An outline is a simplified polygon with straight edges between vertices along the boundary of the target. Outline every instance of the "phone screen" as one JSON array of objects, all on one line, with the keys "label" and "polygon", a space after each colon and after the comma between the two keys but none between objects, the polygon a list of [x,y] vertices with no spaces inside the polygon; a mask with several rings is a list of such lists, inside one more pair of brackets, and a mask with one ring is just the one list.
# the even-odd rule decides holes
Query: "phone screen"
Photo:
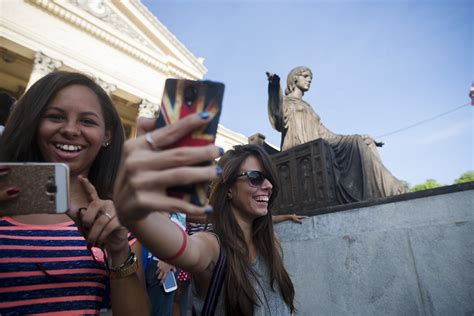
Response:
[{"label": "phone screen", "polygon": [[177,289],[177,283],[173,272],[168,272],[168,273],[163,283],[163,285],[164,291],[168,293]]}]

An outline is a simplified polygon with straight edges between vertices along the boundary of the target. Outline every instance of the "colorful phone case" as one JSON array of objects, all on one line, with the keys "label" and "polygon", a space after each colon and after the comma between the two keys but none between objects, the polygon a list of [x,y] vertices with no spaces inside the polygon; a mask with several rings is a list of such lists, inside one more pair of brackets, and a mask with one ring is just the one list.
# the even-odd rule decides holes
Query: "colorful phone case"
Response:
[{"label": "colorful phone case", "polygon": [[[212,118],[208,124],[190,134],[168,147],[195,146],[205,146],[214,142],[220,116],[224,89],[224,84],[218,82],[206,81],[196,81],[180,79],[167,79],[163,95],[160,113],[156,126],[159,128],[173,123],[190,114],[202,112],[209,112]],[[168,195],[179,198],[199,206],[205,205],[207,201],[207,183],[197,185],[176,187],[168,189]]]}]

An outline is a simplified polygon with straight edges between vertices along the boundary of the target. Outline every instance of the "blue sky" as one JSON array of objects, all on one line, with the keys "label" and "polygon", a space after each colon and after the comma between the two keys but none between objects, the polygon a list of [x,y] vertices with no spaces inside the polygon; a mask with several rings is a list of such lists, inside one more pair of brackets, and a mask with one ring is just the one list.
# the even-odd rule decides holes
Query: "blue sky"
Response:
[{"label": "blue sky", "polygon": [[[259,132],[267,136],[267,141],[276,145],[280,144],[280,134],[271,127],[267,114],[267,90],[266,71],[278,73],[285,85],[288,72],[296,66],[303,65],[310,67],[314,75],[311,88],[304,97],[321,117],[322,122],[333,132],[341,134],[368,134],[374,137],[394,131],[468,103],[469,88],[474,79],[474,0],[410,1],[225,1],[141,0],[149,9],[196,57],[205,57],[206,79],[225,82],[226,86],[221,124],[246,136]],[[466,106],[454,112],[411,129],[378,139],[386,143],[380,151],[384,163],[394,175],[414,185],[433,177],[441,184],[450,184],[463,173],[474,168],[474,107]]]}]

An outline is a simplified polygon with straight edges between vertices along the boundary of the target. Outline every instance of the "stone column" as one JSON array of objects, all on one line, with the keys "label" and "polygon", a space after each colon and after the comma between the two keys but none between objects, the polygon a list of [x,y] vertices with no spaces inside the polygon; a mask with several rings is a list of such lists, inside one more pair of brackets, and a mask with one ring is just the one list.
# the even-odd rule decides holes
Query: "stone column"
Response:
[{"label": "stone column", "polygon": [[53,71],[59,68],[63,63],[60,61],[52,58],[46,55],[41,52],[37,52],[35,56],[34,64],[32,72],[26,89],[28,90],[34,83],[44,76]]},{"label": "stone column", "polygon": [[117,86],[109,83],[99,78],[97,78],[96,77],[95,82],[104,89],[109,96],[111,96],[113,92],[117,89]]},{"label": "stone column", "polygon": [[159,109],[159,104],[153,103],[145,99],[144,98],[139,106],[138,116],[140,117],[151,118],[156,118],[156,115]]}]

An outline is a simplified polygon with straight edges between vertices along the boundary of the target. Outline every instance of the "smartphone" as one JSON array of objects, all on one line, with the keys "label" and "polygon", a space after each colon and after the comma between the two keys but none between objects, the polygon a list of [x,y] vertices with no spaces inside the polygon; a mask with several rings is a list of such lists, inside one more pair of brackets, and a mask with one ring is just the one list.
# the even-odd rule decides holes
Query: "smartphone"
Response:
[{"label": "smartphone", "polygon": [[[167,79],[165,85],[160,112],[155,125],[159,128],[171,124],[188,115],[198,112],[209,112],[212,119],[208,124],[190,134],[168,147],[169,148],[184,146],[203,146],[214,143],[221,111],[225,85],[221,83],[210,81],[196,81],[180,79]],[[184,186],[169,188],[167,194],[170,196],[176,197],[199,206],[205,205],[207,201],[207,183],[188,186]]]},{"label": "smartphone", "polygon": [[0,188],[16,187],[20,190],[19,194],[16,198],[6,201],[0,203],[0,215],[18,215],[38,213],[48,213],[53,214],[66,212],[69,208],[69,169],[67,165],[62,163],[7,163],[1,162],[1,166],[7,166],[10,168],[9,172],[0,176]]},{"label": "smartphone", "polygon": [[168,293],[176,290],[177,288],[177,284],[174,273],[170,271],[171,272],[168,272],[166,277],[163,283],[163,288],[166,293]]}]

